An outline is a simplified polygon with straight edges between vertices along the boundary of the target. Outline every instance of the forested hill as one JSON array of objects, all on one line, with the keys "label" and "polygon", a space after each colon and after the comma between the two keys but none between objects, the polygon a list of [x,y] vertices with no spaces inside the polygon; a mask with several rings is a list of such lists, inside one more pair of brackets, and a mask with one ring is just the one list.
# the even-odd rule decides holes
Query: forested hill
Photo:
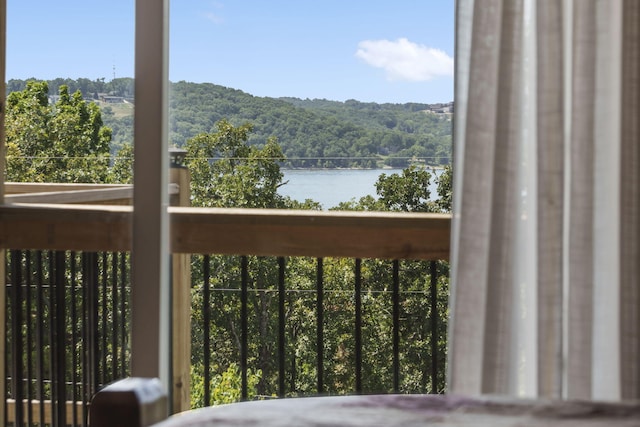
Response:
[{"label": "forested hill", "polygon": [[[208,83],[177,82],[171,84],[170,101],[170,144],[181,147],[186,140],[200,133],[213,131],[216,122],[224,118],[237,125],[249,122],[255,127],[248,142],[261,145],[270,137],[276,137],[289,161],[286,166],[306,168],[405,166],[413,162],[437,165],[449,163],[451,148],[451,117],[446,112],[452,105],[404,104],[387,104],[365,103],[352,100],[341,102],[313,99],[255,97],[242,91]],[[51,96],[55,94],[61,81],[68,85],[71,91],[80,90],[86,99],[94,99],[102,106],[104,122],[114,130],[114,146],[120,146],[132,140],[132,108],[117,104],[118,100],[110,99],[111,104],[106,104],[103,92],[126,99],[131,93],[131,79],[117,79],[117,84],[101,81],[58,79],[49,83]],[[11,80],[8,86],[11,90],[21,90],[23,81]]]}]

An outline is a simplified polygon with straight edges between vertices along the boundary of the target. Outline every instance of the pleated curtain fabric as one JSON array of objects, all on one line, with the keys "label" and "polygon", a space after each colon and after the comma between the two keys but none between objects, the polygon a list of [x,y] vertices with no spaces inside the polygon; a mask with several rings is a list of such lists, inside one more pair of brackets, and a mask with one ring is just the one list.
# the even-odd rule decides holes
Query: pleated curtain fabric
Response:
[{"label": "pleated curtain fabric", "polygon": [[640,399],[640,1],[630,0],[456,0],[456,81],[454,143],[454,212],[452,228],[452,278],[449,345],[448,390],[453,393],[609,400]]}]

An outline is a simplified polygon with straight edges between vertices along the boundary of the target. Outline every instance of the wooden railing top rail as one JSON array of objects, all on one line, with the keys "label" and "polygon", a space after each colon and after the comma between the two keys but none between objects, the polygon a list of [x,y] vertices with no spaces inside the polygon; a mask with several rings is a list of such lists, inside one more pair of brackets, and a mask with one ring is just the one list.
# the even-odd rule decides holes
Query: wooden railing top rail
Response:
[{"label": "wooden railing top rail", "polygon": [[449,250],[450,215],[397,213],[240,209],[200,209],[176,207],[171,209],[172,238],[172,248],[177,252],[233,254],[376,258],[395,259],[447,259]]},{"label": "wooden railing top rail", "polygon": [[131,187],[131,185],[125,184],[102,184],[80,183],[45,183],[23,182],[4,182],[5,194],[39,193],[81,190],[93,190],[115,188],[124,188]]},{"label": "wooden railing top rail", "polygon": [[[240,255],[337,257],[399,259],[449,259],[450,214],[318,211],[169,207],[171,230],[171,251],[175,253],[202,253]],[[128,206],[79,205],[12,204],[0,206],[0,247],[15,249],[42,249],[92,251],[130,251],[132,209]]]},{"label": "wooden railing top rail", "polygon": [[8,249],[39,249],[93,251],[125,251],[130,250],[131,206],[116,206],[40,204],[8,204],[0,207],[0,247]]},{"label": "wooden railing top rail", "polygon": [[133,187],[118,187],[114,188],[92,189],[43,192],[12,194],[5,196],[5,203],[38,203],[42,204],[53,203],[69,204],[80,203],[97,203],[107,201],[123,200],[128,201],[132,199],[133,195]]},{"label": "wooden railing top rail", "polygon": [[[62,204],[82,204],[103,203],[108,202],[120,204],[127,204],[133,199],[133,186],[120,184],[69,184],[47,183],[9,183],[4,185],[7,192],[5,198],[5,203],[34,203],[47,204],[51,203]],[[179,194],[179,186],[172,182],[169,186],[169,195]]]}]

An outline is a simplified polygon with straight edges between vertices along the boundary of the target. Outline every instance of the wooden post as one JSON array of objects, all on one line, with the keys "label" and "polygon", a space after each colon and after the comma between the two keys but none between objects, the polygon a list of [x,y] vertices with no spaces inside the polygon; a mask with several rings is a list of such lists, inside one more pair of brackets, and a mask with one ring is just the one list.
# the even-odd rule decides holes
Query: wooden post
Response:
[{"label": "wooden post", "polygon": [[[172,316],[173,320],[172,331],[173,335],[172,348],[173,363],[172,368],[173,376],[172,411],[176,413],[190,409],[190,382],[191,346],[191,254],[172,254]],[[179,193],[171,196],[170,201],[171,206],[190,206],[190,175],[188,169],[177,162],[172,161],[170,165],[169,174],[170,183],[179,185]]]},{"label": "wooden post", "polygon": [[147,427],[166,419],[167,413],[167,396],[159,379],[143,378],[125,378],[107,386],[97,393],[91,401],[89,419],[91,427]]}]

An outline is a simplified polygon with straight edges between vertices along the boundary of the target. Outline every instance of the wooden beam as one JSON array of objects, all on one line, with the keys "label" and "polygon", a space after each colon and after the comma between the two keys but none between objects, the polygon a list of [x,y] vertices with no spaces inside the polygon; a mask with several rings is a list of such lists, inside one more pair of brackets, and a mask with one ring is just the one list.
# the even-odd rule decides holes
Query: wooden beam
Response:
[{"label": "wooden beam", "polygon": [[6,194],[40,193],[82,190],[90,190],[107,189],[132,187],[130,184],[98,184],[76,183],[43,183],[21,182],[5,182],[5,188]]},{"label": "wooden beam", "polygon": [[43,205],[16,204],[0,206],[0,247],[10,249],[76,250],[81,251],[129,251],[131,247],[131,208],[123,206]]},{"label": "wooden beam", "polygon": [[450,214],[431,214],[317,211],[273,210],[259,209],[171,208],[171,238],[173,252],[249,255],[374,258],[393,259],[449,259]]},{"label": "wooden beam", "polygon": [[10,195],[5,196],[5,203],[40,203],[79,204],[83,203],[86,204],[109,201],[131,200],[133,196],[133,187],[119,187],[115,188],[97,189],[83,190],[61,191],[26,193]]},{"label": "wooden beam", "polygon": [[[172,253],[195,253],[288,256],[380,258],[385,259],[448,259],[451,218],[449,214],[427,214],[363,212],[311,211],[169,207],[171,228],[170,245]],[[131,247],[131,206],[37,205],[16,205],[0,206],[0,247],[18,249],[48,249],[98,251],[129,251]]]},{"label": "wooden beam", "polygon": [[[133,186],[129,185],[74,184],[24,183],[9,183],[7,187],[6,203],[36,203],[47,204],[51,203],[66,204],[113,204],[122,205],[131,204],[133,197]],[[180,197],[180,190],[179,185],[171,182],[168,186],[168,194],[173,197]]]},{"label": "wooden beam", "polygon": [[[134,188],[131,184],[97,184],[75,183],[26,183],[7,182],[5,185],[5,194],[6,194],[42,193],[98,190]],[[176,183],[169,183],[168,186],[169,195],[175,195],[180,194],[179,185]]]}]

